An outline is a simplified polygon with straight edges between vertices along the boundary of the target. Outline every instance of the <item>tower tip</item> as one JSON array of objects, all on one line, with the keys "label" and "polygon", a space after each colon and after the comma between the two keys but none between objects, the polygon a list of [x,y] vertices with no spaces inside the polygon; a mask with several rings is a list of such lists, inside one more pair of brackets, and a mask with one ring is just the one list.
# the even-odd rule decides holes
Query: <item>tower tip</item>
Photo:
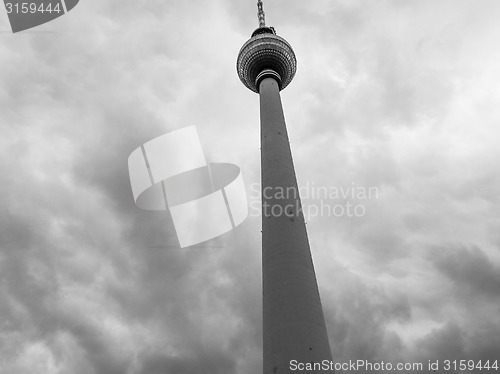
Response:
[{"label": "tower tip", "polygon": [[260,0],[258,0],[257,4],[258,8],[258,13],[259,27],[265,27],[265,13],[263,9],[263,2]]}]

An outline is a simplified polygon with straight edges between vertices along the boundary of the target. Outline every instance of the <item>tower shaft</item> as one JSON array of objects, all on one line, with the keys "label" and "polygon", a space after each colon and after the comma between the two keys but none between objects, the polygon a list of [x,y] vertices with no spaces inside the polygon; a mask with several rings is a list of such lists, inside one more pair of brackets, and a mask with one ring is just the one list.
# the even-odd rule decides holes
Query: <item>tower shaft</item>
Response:
[{"label": "tower shaft", "polygon": [[[259,84],[261,133],[262,221],[263,308],[263,362],[264,374],[296,373],[290,370],[290,361],[295,360],[302,363],[319,363],[332,358],[304,219],[282,106],[278,81],[271,76],[262,79]],[[322,371],[308,371],[308,373],[319,373]]]}]

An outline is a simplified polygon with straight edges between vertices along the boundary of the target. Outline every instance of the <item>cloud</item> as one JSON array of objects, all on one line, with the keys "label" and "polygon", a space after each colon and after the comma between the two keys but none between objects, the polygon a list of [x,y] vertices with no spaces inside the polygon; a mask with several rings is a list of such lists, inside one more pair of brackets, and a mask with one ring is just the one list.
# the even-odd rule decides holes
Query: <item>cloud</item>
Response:
[{"label": "cloud", "polygon": [[478,248],[455,248],[436,248],[430,256],[434,257],[431,260],[435,265],[455,286],[468,294],[467,296],[476,295],[476,298],[480,294],[487,299],[498,295],[500,291],[500,270],[488,257],[485,253]]}]

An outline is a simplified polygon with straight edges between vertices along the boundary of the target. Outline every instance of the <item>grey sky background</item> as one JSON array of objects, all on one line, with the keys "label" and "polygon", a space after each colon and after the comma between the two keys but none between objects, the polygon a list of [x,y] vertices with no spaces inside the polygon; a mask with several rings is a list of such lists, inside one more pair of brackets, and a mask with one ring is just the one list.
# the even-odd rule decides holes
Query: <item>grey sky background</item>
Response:
[{"label": "grey sky background", "polygon": [[[0,12],[0,359],[0,373],[151,374],[167,373],[248,374],[261,371],[261,318],[260,217],[251,216],[234,231],[197,246],[179,249],[171,218],[165,213],[142,211],[134,205],[127,169],[128,154],[145,142],[175,129],[196,124],[208,161],[233,163],[240,166],[249,193],[260,177],[258,96],[243,87],[235,71],[236,54],[257,25],[255,1],[82,0],[68,15],[34,29],[12,35],[6,12]],[[500,333],[500,173],[500,89],[500,4],[497,0],[329,1],[267,0],[264,4],[268,23],[292,44],[298,58],[298,75],[282,95],[299,185],[378,187],[379,198],[360,201],[367,210],[363,217],[311,216],[307,225],[334,358],[339,362],[355,359],[391,362],[424,362],[437,359],[499,359]]]}]

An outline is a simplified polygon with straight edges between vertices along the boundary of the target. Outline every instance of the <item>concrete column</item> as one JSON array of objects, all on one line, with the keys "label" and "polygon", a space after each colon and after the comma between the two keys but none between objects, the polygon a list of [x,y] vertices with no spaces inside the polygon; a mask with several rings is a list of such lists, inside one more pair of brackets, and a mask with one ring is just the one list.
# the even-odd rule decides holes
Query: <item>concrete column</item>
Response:
[{"label": "concrete column", "polygon": [[[262,224],[263,304],[263,334],[264,374],[298,373],[290,369],[290,360],[296,360],[301,363],[320,363],[324,360],[332,360],[324,318],[302,210],[280,95],[278,83],[273,77],[266,77],[259,84],[261,132]],[[326,373],[319,370],[306,373]]]}]

